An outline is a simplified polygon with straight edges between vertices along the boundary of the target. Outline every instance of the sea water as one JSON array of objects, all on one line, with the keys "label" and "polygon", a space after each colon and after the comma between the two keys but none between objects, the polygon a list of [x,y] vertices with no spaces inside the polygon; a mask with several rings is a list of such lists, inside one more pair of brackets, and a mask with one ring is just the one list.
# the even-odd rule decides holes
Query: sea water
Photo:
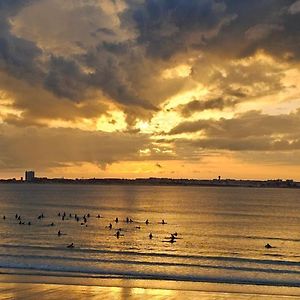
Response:
[{"label": "sea water", "polygon": [[[42,279],[51,276],[69,280],[101,279],[157,280],[164,282],[187,283],[190,288],[199,283],[210,283],[224,285],[230,290],[230,286],[238,285],[250,287],[266,286],[271,290],[282,286],[288,295],[290,290],[296,293],[300,287],[300,189],[266,189],[219,187],[152,186],[110,185],[0,184],[0,274],[38,276]],[[177,237],[172,244],[170,236],[177,232]],[[78,222],[74,217],[75,213],[81,218]],[[70,243],[74,243],[74,248],[66,248]],[[115,235],[118,229],[121,233],[119,238]],[[271,245],[270,249],[264,248],[267,243]],[[21,215],[21,222],[15,217]],[[42,213],[45,218],[38,218]],[[62,220],[64,212],[67,216]],[[87,222],[82,218],[85,214]],[[149,238],[151,232],[154,238]],[[148,218],[149,224],[144,223]],[[58,236],[59,229],[62,234]]]}]

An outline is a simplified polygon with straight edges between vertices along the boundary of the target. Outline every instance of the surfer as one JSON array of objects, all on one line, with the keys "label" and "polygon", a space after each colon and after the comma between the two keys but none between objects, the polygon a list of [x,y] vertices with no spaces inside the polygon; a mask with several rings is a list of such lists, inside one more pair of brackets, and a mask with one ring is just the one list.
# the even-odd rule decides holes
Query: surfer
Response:
[{"label": "surfer", "polygon": [[68,248],[74,248],[74,244],[72,242],[71,244],[66,247]]}]

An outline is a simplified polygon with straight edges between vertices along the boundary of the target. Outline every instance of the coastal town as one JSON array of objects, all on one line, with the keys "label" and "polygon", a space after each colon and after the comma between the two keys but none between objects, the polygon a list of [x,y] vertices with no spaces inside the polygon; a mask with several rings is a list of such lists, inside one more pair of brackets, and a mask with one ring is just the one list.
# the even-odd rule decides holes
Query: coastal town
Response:
[{"label": "coastal town", "polygon": [[198,179],[176,178],[158,178],[154,177],[129,179],[123,178],[77,178],[73,179],[69,178],[57,178],[39,177],[35,175],[35,171],[25,171],[25,177],[5,179],[0,179],[0,183],[25,184],[82,184],[115,185],[113,184],[122,185],[168,185],[193,186],[238,187],[268,188],[300,188],[300,182],[295,181],[292,179],[275,179],[261,180],[239,179],[224,179],[219,176],[213,179]]}]

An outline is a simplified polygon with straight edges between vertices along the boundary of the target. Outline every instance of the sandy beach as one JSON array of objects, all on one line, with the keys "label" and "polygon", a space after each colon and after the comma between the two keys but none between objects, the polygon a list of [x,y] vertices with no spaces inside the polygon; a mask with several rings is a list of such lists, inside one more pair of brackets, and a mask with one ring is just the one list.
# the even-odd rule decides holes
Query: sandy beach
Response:
[{"label": "sandy beach", "polygon": [[135,288],[113,287],[102,287],[96,286],[74,285],[46,284],[28,283],[1,283],[0,290],[0,299],[21,299],[25,300],[44,299],[52,300],[61,299],[110,299],[137,300],[142,298],[145,299],[201,299],[205,300],[220,299],[272,299],[276,300],[283,299],[300,299],[298,296],[273,295],[263,294],[249,294],[222,292],[193,291],[177,290],[154,289],[148,288]]},{"label": "sandy beach", "polygon": [[61,299],[120,299],[124,300],[153,299],[201,299],[205,300],[218,299],[281,299],[300,299],[300,293],[299,289],[292,290],[281,287],[272,288],[264,286],[234,285],[235,284],[226,285],[203,283],[169,282],[154,280],[149,281],[145,280],[111,279],[89,279],[63,278],[50,276],[0,275],[0,300],[17,299],[27,300],[42,299],[52,300]]}]

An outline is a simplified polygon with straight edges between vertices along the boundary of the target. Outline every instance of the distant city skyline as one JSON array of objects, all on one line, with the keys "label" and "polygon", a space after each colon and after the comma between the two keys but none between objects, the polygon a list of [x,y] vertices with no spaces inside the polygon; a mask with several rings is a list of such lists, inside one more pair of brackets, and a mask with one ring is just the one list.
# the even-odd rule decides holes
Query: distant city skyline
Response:
[{"label": "distant city skyline", "polygon": [[[25,170],[23,176],[17,177],[17,176],[6,178],[0,178],[0,180],[11,180],[21,182],[43,182],[49,180],[49,181],[56,180],[72,180],[70,181],[77,180],[83,181],[96,180],[126,180],[131,181],[148,180],[152,181],[153,180],[167,180],[174,181],[179,180],[183,181],[185,180],[193,182],[194,181],[209,181],[222,182],[229,181],[227,182],[236,181],[242,181],[244,182],[249,181],[258,182],[262,181],[268,182],[266,181],[279,182],[285,182],[289,184],[294,182],[294,184],[298,182],[292,178],[267,178],[263,179],[245,178],[231,178],[225,177],[224,179],[221,175],[211,178],[198,177],[198,178],[181,177],[175,178],[177,177],[157,177],[153,176],[145,177],[113,177],[74,177],[76,178],[62,176],[50,177],[44,176],[37,174],[35,170]],[[300,188],[300,181],[299,186]]]},{"label": "distant city skyline", "polygon": [[217,178],[210,179],[206,178],[190,179],[192,178],[171,178],[155,177],[141,178],[143,177],[135,178],[74,178],[76,179],[60,177],[56,178],[40,177],[35,175],[35,171],[31,170],[25,170],[25,180],[22,176],[18,179],[14,177],[6,180],[0,178],[0,183],[21,184],[63,184],[108,185],[166,185],[193,186],[216,187],[239,187],[262,188],[289,188],[300,189],[300,182],[295,181],[292,179],[279,179],[257,180],[246,179],[246,180],[230,178],[221,178],[220,174]]},{"label": "distant city skyline", "polygon": [[214,178],[220,174],[225,178],[257,179],[278,178],[290,178],[300,180],[300,0],[241,1],[237,0],[144,0],[140,1],[118,0],[85,1],[59,0],[23,1],[0,1],[0,178],[21,177],[24,169],[32,169],[46,177],[89,178],[115,177],[120,178],[153,177],[194,178]]}]

